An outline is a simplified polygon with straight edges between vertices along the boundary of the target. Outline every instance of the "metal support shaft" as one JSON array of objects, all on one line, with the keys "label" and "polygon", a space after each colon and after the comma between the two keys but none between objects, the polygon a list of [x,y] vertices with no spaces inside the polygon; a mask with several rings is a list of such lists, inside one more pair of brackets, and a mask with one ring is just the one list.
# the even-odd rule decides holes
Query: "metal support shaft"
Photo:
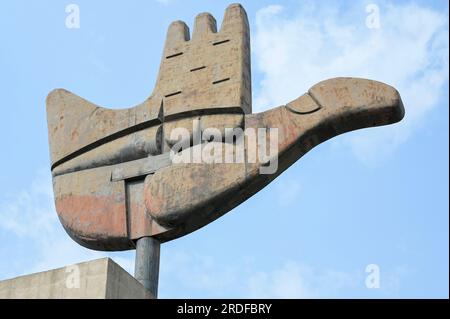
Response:
[{"label": "metal support shaft", "polygon": [[137,240],[136,245],[135,272],[135,278],[151,293],[154,298],[157,298],[158,288],[159,269],[160,251],[160,242],[152,237],[144,237]]}]

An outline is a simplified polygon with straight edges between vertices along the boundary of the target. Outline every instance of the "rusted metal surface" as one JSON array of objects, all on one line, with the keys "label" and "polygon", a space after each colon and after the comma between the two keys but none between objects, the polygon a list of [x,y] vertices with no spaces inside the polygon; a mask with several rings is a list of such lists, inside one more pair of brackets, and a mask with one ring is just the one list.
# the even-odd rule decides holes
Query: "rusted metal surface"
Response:
[{"label": "rusted metal surface", "polygon": [[[174,239],[200,228],[234,208],[260,190],[316,145],[339,134],[362,128],[391,124],[400,121],[404,115],[404,109],[398,92],[388,85],[370,80],[350,78],[335,78],[318,83],[296,100],[263,113],[251,114],[250,52],[248,22],[244,9],[239,5],[232,5],[227,8],[220,32],[216,32],[216,21],[208,13],[197,16],[192,40],[186,25],[179,21],[172,23],[169,28],[157,83],[153,94],[144,102],[136,107],[123,110],[112,110],[99,107],[64,90],[52,91],[47,100],[48,127],[56,208],[61,222],[72,238],[83,246],[100,250],[123,250],[135,248],[135,242],[141,238],[150,237],[162,242]],[[256,136],[246,135],[247,129],[278,129],[277,152],[278,167],[272,174],[261,174],[261,168],[267,166],[272,158],[252,158],[250,150]],[[171,133],[180,128],[188,133],[184,138],[189,147],[176,155],[200,154],[206,150],[220,150],[221,163],[196,162],[184,163],[174,162],[169,155],[173,146],[183,140]],[[220,140],[196,140],[205,132],[221,134]],[[243,155],[242,161],[226,163],[226,156]],[[227,129],[242,129],[235,132],[230,133]],[[267,145],[272,141],[265,135]],[[243,145],[237,142],[242,137]]]}]

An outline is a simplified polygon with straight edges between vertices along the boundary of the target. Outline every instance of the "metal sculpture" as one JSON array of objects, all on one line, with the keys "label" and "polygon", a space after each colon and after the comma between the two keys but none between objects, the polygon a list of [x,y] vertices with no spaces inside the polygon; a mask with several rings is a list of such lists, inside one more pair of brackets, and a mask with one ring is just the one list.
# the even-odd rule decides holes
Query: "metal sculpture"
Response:
[{"label": "metal sculpture", "polygon": [[[115,110],[99,107],[65,90],[59,89],[50,93],[47,99],[48,129],[56,210],[62,224],[70,236],[80,245],[97,250],[120,250],[137,249],[136,276],[156,297],[159,260],[159,244],[185,235],[209,223],[234,208],[260,190],[316,145],[339,134],[358,129],[395,123],[403,118],[404,110],[399,93],[392,87],[376,81],[352,78],[334,78],[318,83],[296,100],[263,113],[252,114],[249,27],[246,13],[240,4],[234,4],[227,7],[220,31],[216,31],[216,21],[209,13],[197,15],[192,39],[189,39],[189,30],[184,22],[175,21],[169,27],[156,86],[151,96],[141,104],[128,109]],[[216,152],[213,162],[195,159],[195,154],[205,154],[205,147]],[[267,145],[275,146],[277,153],[266,156]],[[260,135],[261,130],[275,129],[276,135]],[[277,166],[267,174],[262,171],[275,161]],[[182,127],[187,134],[175,134]],[[186,147],[174,150],[180,143]]]}]

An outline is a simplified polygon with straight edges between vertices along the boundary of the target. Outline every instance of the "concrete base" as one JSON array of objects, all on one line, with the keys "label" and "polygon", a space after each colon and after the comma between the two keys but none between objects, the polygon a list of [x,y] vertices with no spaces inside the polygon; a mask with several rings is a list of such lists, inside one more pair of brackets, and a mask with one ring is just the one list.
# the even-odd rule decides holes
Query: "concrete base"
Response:
[{"label": "concrete base", "polygon": [[3,281],[0,281],[0,299],[152,299],[152,297],[139,282],[110,258],[103,258],[97,260],[81,263],[52,270],[23,276]]}]

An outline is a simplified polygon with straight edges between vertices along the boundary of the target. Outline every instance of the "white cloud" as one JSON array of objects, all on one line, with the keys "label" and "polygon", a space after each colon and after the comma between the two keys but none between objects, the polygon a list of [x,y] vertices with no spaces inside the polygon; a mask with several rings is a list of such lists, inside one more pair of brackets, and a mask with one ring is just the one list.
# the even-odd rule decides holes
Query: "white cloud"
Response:
[{"label": "white cloud", "polygon": [[182,298],[192,297],[197,298],[317,298],[338,297],[343,293],[357,295],[357,289],[363,287],[364,277],[358,272],[348,272],[326,269],[317,269],[292,261],[281,263],[277,268],[268,270],[264,264],[251,259],[240,259],[225,263],[219,261],[211,257],[203,256],[196,252],[165,251],[162,261],[161,276],[161,297]]},{"label": "white cloud", "polygon": [[381,276],[380,285],[383,290],[385,296],[392,297],[397,297],[399,292],[401,289],[402,278],[407,277],[414,277],[415,270],[413,268],[403,265],[397,266],[385,272],[383,268],[381,270]]},{"label": "white cloud", "polygon": [[285,262],[281,268],[270,272],[259,272],[249,278],[249,293],[251,297],[258,298],[329,298],[336,297],[345,290],[350,291],[358,285],[360,279],[357,273],[349,273],[333,270],[313,270],[312,268],[293,262]]},{"label": "white cloud", "polygon": [[[224,297],[259,298],[315,298],[338,297],[344,294],[356,294],[358,287],[363,285],[365,279],[357,272],[349,272],[326,269],[317,269],[292,261],[284,262],[277,268],[268,270],[264,264],[251,257],[221,263],[214,257],[203,255],[195,250],[185,251],[168,246],[163,246],[161,261],[160,282],[160,297],[182,298],[191,297],[219,298]],[[94,251],[83,248],[70,239],[61,226],[54,209],[50,173],[42,169],[29,186],[14,196],[8,196],[0,201],[0,229],[5,237],[9,238],[11,245],[24,248],[23,254],[15,248],[13,253],[0,251],[3,257],[0,261],[0,280],[16,276],[52,269],[107,256],[111,257],[132,275],[134,266],[134,252],[107,253]],[[404,267],[390,272],[383,269],[382,292],[390,296],[395,295],[400,288],[400,278],[407,273]],[[7,246],[0,246],[1,250]]]},{"label": "white cloud", "polygon": [[[2,278],[43,271],[108,256],[112,257],[112,254],[90,250],[82,247],[76,243],[67,235],[59,221],[53,203],[53,192],[50,172],[46,170],[40,170],[30,184],[16,195],[7,196],[0,201],[0,229],[16,246],[24,242],[27,249],[25,257],[18,253],[15,258],[25,258],[19,264],[19,268],[12,268],[12,260],[8,258],[1,258],[2,268],[7,269],[6,274],[0,274]],[[134,260],[128,256],[120,256],[112,258],[129,272],[133,274]]]},{"label": "white cloud", "polygon": [[339,76],[351,76],[375,79],[395,86],[401,94],[406,110],[406,117],[401,123],[381,129],[368,130],[349,135],[339,140],[338,147],[349,146],[359,159],[369,164],[374,162],[388,154],[408,138],[413,131],[424,121],[427,112],[438,105],[439,100],[443,98],[444,86],[448,80],[448,19],[445,13],[412,4],[380,4],[381,29],[370,29],[366,27],[365,21],[367,14],[363,3],[352,2],[352,8],[336,9],[321,2],[308,2],[300,3],[297,13],[287,12],[282,6],[272,5],[259,10],[256,15],[256,27],[253,36],[253,52],[254,64],[262,76],[261,81],[256,85],[255,100],[255,110],[259,111],[287,103],[305,92],[314,84],[324,79]]},{"label": "white cloud", "polygon": [[19,237],[38,238],[43,234],[53,231],[52,227],[54,216],[53,209],[51,180],[49,178],[49,174],[45,174],[44,171],[39,171],[36,178],[32,180],[28,188],[24,189],[13,196],[8,196],[1,202],[0,221],[0,225],[3,229],[13,233]]},{"label": "white cloud", "polygon": [[257,298],[313,298],[314,296],[312,289],[305,280],[307,270],[303,269],[296,263],[289,262],[282,266],[282,268],[271,273],[263,272],[259,272],[251,276],[248,282],[248,286],[250,297]]}]

